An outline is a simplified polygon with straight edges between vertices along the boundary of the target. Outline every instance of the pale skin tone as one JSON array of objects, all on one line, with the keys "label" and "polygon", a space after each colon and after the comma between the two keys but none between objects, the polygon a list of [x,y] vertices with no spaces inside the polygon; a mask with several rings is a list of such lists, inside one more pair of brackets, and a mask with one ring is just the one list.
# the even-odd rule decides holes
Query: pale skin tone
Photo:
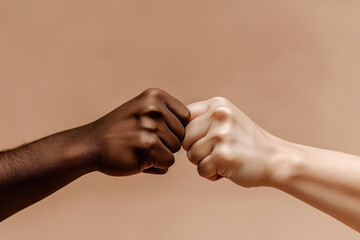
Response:
[{"label": "pale skin tone", "polygon": [[191,119],[186,128],[186,135],[182,144],[190,161],[196,165],[198,171],[201,176],[213,181],[226,178],[243,187],[252,187],[265,186],[277,188],[315,207],[339,220],[360,233],[360,157],[348,154],[296,144],[281,139],[272,135],[257,125],[228,100],[221,97],[216,97],[208,100],[194,103],[187,106],[191,113]]}]

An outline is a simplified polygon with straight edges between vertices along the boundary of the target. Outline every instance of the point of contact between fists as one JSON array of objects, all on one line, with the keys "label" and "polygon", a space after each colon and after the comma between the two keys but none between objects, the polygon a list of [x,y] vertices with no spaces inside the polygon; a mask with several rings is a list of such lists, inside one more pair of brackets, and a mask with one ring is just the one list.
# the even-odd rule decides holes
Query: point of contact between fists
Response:
[{"label": "point of contact between fists", "polygon": [[[171,95],[160,89],[155,88],[151,88],[146,90],[138,96],[143,98],[145,102],[141,110],[138,115],[138,117],[146,117],[155,120],[164,120],[170,131],[172,131],[178,138],[181,142],[185,136],[185,127],[188,123],[191,115],[190,112],[185,105]],[[149,130],[157,131],[156,126],[149,127]]]},{"label": "point of contact between fists", "polygon": [[[193,118],[186,128],[186,133],[185,138],[183,142],[183,146],[185,150],[189,150],[192,145],[201,138],[206,136],[210,130],[211,125],[215,122],[217,126],[225,125],[228,123],[234,123],[236,120],[236,112],[233,105],[225,98],[221,97],[215,97],[208,100],[191,104],[188,106]],[[223,140],[228,134],[223,131],[219,131],[219,134],[216,134],[212,137],[218,140]]]}]

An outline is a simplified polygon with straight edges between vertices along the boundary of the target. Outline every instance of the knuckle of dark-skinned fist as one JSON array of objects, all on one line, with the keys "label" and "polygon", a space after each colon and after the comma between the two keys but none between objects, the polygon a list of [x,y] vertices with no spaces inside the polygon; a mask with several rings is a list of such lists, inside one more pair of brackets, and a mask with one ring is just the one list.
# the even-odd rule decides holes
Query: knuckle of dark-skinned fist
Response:
[{"label": "knuckle of dark-skinned fist", "polygon": [[173,166],[175,162],[175,158],[174,155],[171,155],[169,158],[169,166]]},{"label": "knuckle of dark-skinned fist", "polygon": [[174,165],[175,161],[175,158],[173,154],[171,154],[167,156],[166,159],[166,163],[167,167],[172,167],[170,166]]},{"label": "knuckle of dark-skinned fist", "polygon": [[138,148],[144,150],[149,150],[153,149],[156,145],[158,141],[157,140],[157,135],[154,133],[147,131],[142,131],[138,133]]},{"label": "knuckle of dark-skinned fist", "polygon": [[185,124],[188,124],[191,118],[191,114],[190,110],[186,108],[184,114],[183,113],[184,117],[185,122],[186,120]]},{"label": "knuckle of dark-skinned fist", "polygon": [[176,141],[174,144],[173,148],[171,150],[173,153],[178,152],[181,148],[181,142],[180,141]]},{"label": "knuckle of dark-skinned fist", "polygon": [[181,142],[185,139],[186,131],[184,127],[180,129],[179,132],[179,136],[178,137],[180,142]]},{"label": "knuckle of dark-skinned fist", "polygon": [[164,92],[164,91],[158,88],[149,88],[147,89],[142,93],[147,97],[156,98],[157,98],[162,96]]},{"label": "knuckle of dark-skinned fist", "polygon": [[159,105],[155,104],[146,104],[142,109],[142,114],[150,117],[157,118],[162,117],[163,115],[162,111]]}]

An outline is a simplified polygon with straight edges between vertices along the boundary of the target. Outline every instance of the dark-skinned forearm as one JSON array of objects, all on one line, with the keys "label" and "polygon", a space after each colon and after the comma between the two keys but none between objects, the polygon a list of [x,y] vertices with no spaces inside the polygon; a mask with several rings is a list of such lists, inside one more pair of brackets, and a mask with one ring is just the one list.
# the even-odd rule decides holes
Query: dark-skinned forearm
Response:
[{"label": "dark-skinned forearm", "polygon": [[94,163],[96,149],[91,138],[87,133],[89,126],[74,129],[55,134],[12,150],[0,152],[0,221],[44,198],[81,176],[94,170]]},{"label": "dark-skinned forearm", "polygon": [[85,126],[59,133],[15,149],[0,153],[0,221],[28,206],[46,197],[77,178],[89,172],[96,170],[111,176],[127,176],[140,173],[165,174],[175,161],[173,153],[177,152],[181,146],[181,141],[185,135],[185,127],[189,120],[190,113],[184,104],[169,94],[160,89],[148,89],[101,118]]}]

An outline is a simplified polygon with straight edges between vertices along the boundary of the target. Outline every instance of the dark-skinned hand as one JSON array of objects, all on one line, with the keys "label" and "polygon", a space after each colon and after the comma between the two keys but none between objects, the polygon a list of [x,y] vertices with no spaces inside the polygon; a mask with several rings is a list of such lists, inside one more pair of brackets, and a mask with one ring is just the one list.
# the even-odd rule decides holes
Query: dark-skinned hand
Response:
[{"label": "dark-skinned hand", "polygon": [[112,176],[125,176],[140,173],[164,174],[174,162],[174,155],[181,147],[181,142],[186,134],[184,129],[190,118],[190,112],[181,102],[160,89],[148,89],[103,117],[87,125],[61,132],[11,150],[0,152],[0,221],[27,207],[53,193],[79,177],[93,171],[99,171]]},{"label": "dark-skinned hand", "polygon": [[91,124],[91,133],[99,149],[99,155],[96,163],[98,170],[106,174],[114,176],[123,176],[135,174],[142,172],[146,173],[163,174],[167,172],[169,167],[174,164],[174,157],[173,153],[177,152],[181,147],[181,143],[185,135],[185,128],[190,118],[190,112],[181,102],[164,91],[156,88],[152,88],[145,91],[138,96],[125,103],[107,115]]}]

